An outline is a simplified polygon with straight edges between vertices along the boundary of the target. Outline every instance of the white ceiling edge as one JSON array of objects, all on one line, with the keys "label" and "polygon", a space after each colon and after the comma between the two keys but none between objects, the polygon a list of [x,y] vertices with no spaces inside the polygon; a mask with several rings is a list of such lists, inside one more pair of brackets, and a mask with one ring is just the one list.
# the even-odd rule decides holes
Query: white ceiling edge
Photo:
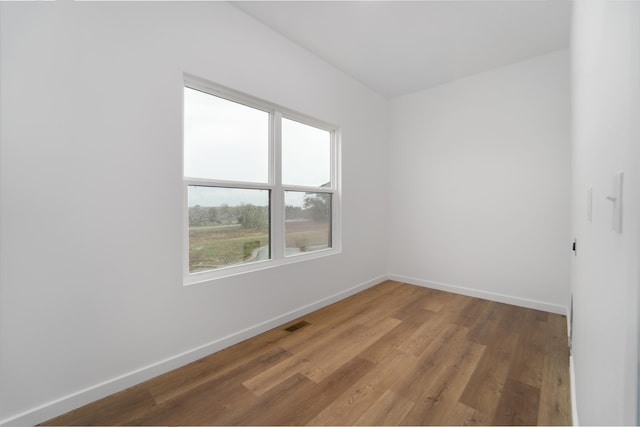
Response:
[{"label": "white ceiling edge", "polygon": [[492,0],[432,1],[246,1],[230,2],[237,8],[386,98],[408,94],[569,47],[571,4],[570,0]]}]

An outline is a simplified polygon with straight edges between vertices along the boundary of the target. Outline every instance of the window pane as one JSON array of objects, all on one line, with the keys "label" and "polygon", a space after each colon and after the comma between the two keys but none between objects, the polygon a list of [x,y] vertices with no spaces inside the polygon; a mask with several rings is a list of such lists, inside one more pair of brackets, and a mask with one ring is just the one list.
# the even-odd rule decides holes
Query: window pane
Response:
[{"label": "window pane", "polygon": [[184,92],[184,174],[188,177],[234,181],[257,182],[264,183],[268,182],[269,149],[269,113],[185,87]]},{"label": "window pane", "polygon": [[240,189],[197,186],[188,186],[189,237],[189,269],[190,273],[263,260],[270,259],[269,212],[270,194],[269,190]]},{"label": "window pane", "polygon": [[285,220],[286,252],[287,256],[324,249],[331,247],[331,193],[285,191]]},{"label": "window pane", "polygon": [[283,118],[282,123],[282,180],[285,185],[294,185],[324,187],[331,187],[331,133],[321,129]]}]

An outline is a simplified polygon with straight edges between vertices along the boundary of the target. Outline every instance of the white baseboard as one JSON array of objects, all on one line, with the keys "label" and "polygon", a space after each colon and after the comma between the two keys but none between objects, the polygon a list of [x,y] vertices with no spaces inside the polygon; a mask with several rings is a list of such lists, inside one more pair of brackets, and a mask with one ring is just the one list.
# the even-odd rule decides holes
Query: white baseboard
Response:
[{"label": "white baseboard", "polygon": [[429,288],[450,292],[508,304],[539,310],[564,315],[568,315],[568,307],[539,301],[484,291],[427,280],[410,277],[396,274],[389,274],[387,277],[392,280]]},{"label": "white baseboard", "polygon": [[248,328],[198,347],[117,377],[76,392],[9,418],[0,421],[0,426],[32,426],[104,397],[125,389],[199,359],[274,328],[352,295],[386,280],[387,276],[383,275],[359,284],[348,289]]}]

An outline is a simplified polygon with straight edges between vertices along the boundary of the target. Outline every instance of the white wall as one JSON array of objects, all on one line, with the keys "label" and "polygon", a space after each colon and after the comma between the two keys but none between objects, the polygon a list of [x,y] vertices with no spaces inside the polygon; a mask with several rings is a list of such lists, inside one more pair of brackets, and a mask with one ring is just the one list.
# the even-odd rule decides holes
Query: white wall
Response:
[{"label": "white wall", "polygon": [[[35,423],[236,341],[356,289],[377,283],[386,273],[386,154],[388,105],[385,100],[224,2],[104,3],[60,1],[0,4],[1,181],[0,242],[0,423]],[[183,72],[188,72],[343,127],[343,254],[188,287],[181,286],[182,234],[181,129]]]},{"label": "white wall", "polygon": [[[572,289],[574,296],[574,360],[579,421],[585,425],[610,425],[633,424],[637,423],[638,299],[638,247],[640,179],[640,3],[611,1],[574,1],[572,50],[573,126],[573,230],[578,240],[578,254],[572,262]],[[612,203],[605,198],[613,192],[613,175],[624,170],[623,197],[623,229],[621,235],[611,230]],[[593,188],[593,221],[587,221],[587,190]]]},{"label": "white wall", "polygon": [[569,285],[570,229],[569,59],[568,51],[559,51],[392,100],[391,105],[390,182],[390,271],[393,276],[409,282],[542,309],[564,313],[568,304]]}]

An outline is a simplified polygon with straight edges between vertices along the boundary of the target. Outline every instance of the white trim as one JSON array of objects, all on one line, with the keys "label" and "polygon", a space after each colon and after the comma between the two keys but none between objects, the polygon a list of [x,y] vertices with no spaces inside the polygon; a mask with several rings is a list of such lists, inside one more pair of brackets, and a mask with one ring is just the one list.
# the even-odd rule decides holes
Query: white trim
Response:
[{"label": "white trim", "polygon": [[209,94],[262,111],[271,114],[274,108],[279,106],[262,99],[244,93],[228,87],[213,83],[207,80],[188,73],[183,73],[183,85],[191,89]]},{"label": "white trim", "polygon": [[336,191],[332,188],[326,187],[314,187],[302,186],[286,185],[282,185],[283,190],[286,191],[308,192],[319,193],[333,193]]},{"label": "white trim", "polygon": [[237,181],[230,181],[216,180],[201,178],[203,179],[197,178],[185,177],[183,181],[187,186],[200,186],[213,187],[226,188],[247,189],[268,190],[272,190],[274,186],[267,183],[257,183]]},{"label": "white trim", "polygon": [[292,255],[278,259],[274,259],[251,262],[251,263],[222,267],[214,270],[192,273],[189,276],[189,281],[183,280],[183,285],[188,286],[209,283],[221,279],[235,276],[283,266],[298,262],[308,261],[319,258],[341,254],[341,250],[334,248],[328,248],[302,254]]},{"label": "white trim", "polygon": [[577,407],[577,400],[575,382],[575,375],[574,360],[572,354],[569,358],[570,370],[571,395],[572,420],[572,426],[579,426],[578,414]]},{"label": "white trim", "polygon": [[479,298],[533,309],[564,315],[566,316],[568,308],[565,306],[553,304],[535,300],[506,295],[497,293],[463,287],[432,281],[395,274],[389,274],[388,278],[392,280],[403,282],[419,286],[460,294]]},{"label": "white trim", "polygon": [[386,276],[382,275],[363,282],[352,287],[255,325],[200,346],[130,372],[78,391],[61,398],[6,419],[0,421],[0,426],[32,426],[104,397],[120,391],[197,360],[252,337],[277,327],[362,291],[386,280]]},{"label": "white trim", "polygon": [[332,198],[332,217],[331,222],[332,230],[332,247],[340,253],[342,249],[342,180],[341,176],[342,166],[342,134],[341,129],[336,127],[332,134],[332,173],[331,180],[334,191]]},{"label": "white trim", "polygon": [[284,191],[282,187],[282,114],[277,110],[272,116],[272,130],[270,148],[272,154],[271,165],[271,178],[274,183],[274,190],[271,195],[271,229],[270,243],[271,253],[271,260],[279,260],[285,258],[285,244],[286,240],[285,233],[285,208]]},{"label": "white trim", "polygon": [[195,90],[211,94],[221,98],[269,113],[277,111],[285,118],[325,130],[330,132],[338,128],[335,124],[322,120],[269,101],[234,89],[220,84],[214,83],[203,78],[185,72],[183,75],[183,85]]}]

